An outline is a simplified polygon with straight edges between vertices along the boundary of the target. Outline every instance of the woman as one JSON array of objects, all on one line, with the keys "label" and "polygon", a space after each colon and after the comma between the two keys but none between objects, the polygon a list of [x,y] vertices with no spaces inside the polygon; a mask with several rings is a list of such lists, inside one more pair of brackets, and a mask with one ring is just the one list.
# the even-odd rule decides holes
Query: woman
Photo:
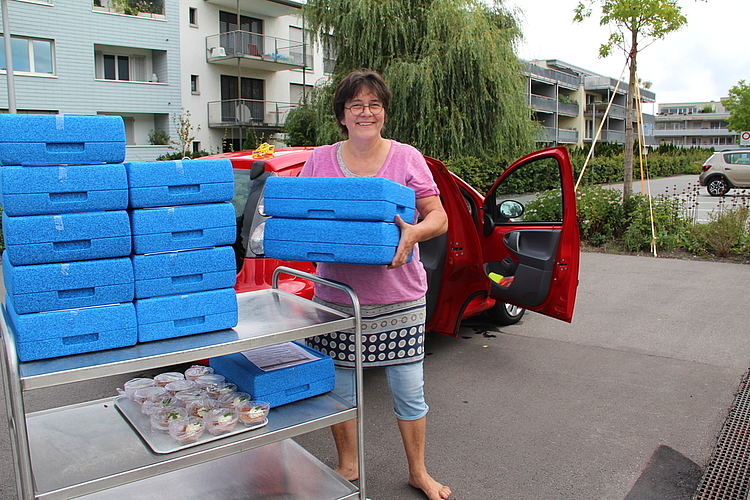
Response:
[{"label": "woman", "polygon": [[[302,170],[301,176],[336,177],[382,177],[391,179],[415,190],[417,208],[422,221],[405,221],[396,216],[401,235],[393,260],[388,266],[374,266],[318,263],[317,275],[348,284],[357,294],[361,304],[364,367],[384,366],[409,467],[409,484],[423,491],[430,500],[445,500],[451,495],[450,489],[434,480],[426,471],[424,456],[427,405],[424,400],[423,374],[426,273],[420,261],[418,244],[447,231],[447,216],[440,201],[439,192],[424,158],[414,147],[381,137],[391,98],[390,90],[380,75],[374,71],[360,70],[351,73],[341,81],[335,92],[333,107],[340,129],[347,140],[315,149]],[[336,363],[336,393],[354,403],[355,385],[354,363],[348,347],[352,340],[350,336],[340,333],[309,339],[310,345],[332,356]],[[337,472],[350,481],[358,478],[356,420],[331,426],[339,457]],[[346,293],[330,287],[316,286],[315,300],[340,310],[351,312]]]}]

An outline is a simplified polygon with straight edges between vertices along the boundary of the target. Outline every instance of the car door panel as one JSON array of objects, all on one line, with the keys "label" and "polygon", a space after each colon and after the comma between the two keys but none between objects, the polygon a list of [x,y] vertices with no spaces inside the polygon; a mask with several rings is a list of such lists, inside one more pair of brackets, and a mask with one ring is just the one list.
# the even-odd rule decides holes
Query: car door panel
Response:
[{"label": "car door panel", "polygon": [[[482,237],[485,271],[490,282],[490,294],[492,298],[520,306],[569,322],[572,318],[578,282],[579,248],[579,235],[576,215],[573,173],[565,147],[556,147],[536,152],[521,159],[506,169],[489,192],[483,208],[485,212],[485,226]],[[499,212],[499,204],[509,199],[535,208],[518,219],[504,219]],[[548,199],[557,204],[552,210],[544,209]],[[491,272],[496,280],[489,278]]]},{"label": "car door panel", "polygon": [[505,276],[507,266],[506,261],[511,260],[514,264],[512,271],[514,278],[507,286],[492,282],[491,287],[491,295],[506,302],[527,304],[531,307],[537,306],[543,302],[548,294],[553,275],[557,252],[561,231],[546,229],[530,229],[507,232],[503,237],[503,241],[511,254],[511,258],[500,262],[490,262],[486,264],[486,274],[493,273]]}]

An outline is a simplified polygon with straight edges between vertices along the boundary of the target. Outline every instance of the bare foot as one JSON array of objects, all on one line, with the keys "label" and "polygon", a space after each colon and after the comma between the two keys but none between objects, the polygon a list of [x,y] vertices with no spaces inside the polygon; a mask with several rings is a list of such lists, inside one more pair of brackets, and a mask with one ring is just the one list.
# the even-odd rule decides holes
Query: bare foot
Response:
[{"label": "bare foot", "polygon": [[358,468],[344,468],[340,467],[333,470],[341,476],[346,480],[351,482],[359,479]]},{"label": "bare foot", "polygon": [[418,477],[410,476],[409,483],[412,487],[422,490],[429,500],[447,500],[452,493],[450,488],[439,483],[426,473],[424,476]]}]

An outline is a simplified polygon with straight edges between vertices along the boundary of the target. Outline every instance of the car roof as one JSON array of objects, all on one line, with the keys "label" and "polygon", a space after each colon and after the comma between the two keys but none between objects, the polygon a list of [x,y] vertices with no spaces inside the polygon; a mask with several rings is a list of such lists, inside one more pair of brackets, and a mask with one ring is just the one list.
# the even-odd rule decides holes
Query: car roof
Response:
[{"label": "car roof", "polygon": [[248,150],[224,153],[202,157],[197,159],[216,159],[225,158],[229,159],[232,163],[233,168],[242,169],[251,169],[255,163],[260,161],[264,162],[264,171],[280,172],[292,168],[301,167],[315,148],[313,147],[288,147],[276,149],[271,157],[265,158],[258,158],[254,156],[252,150]]}]

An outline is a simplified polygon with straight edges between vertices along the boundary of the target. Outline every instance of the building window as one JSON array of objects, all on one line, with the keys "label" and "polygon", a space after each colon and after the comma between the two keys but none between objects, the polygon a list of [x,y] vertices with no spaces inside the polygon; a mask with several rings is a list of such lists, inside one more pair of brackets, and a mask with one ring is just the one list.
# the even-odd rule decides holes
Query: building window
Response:
[{"label": "building window", "polygon": [[199,80],[199,75],[191,75],[191,82],[190,80],[191,86],[191,93],[195,95],[199,95],[200,93]]},{"label": "building window", "polygon": [[323,72],[327,74],[333,73],[335,68],[336,60],[338,54],[334,44],[334,39],[332,35],[326,35],[322,42],[323,42]]},{"label": "building window", "polygon": [[130,81],[130,73],[129,68],[130,60],[128,56],[105,54],[103,55],[104,69],[104,79],[109,80],[117,80]]},{"label": "building window", "polygon": [[147,64],[152,67],[153,63],[148,63],[146,55],[136,54],[123,54],[103,53],[96,50],[95,55],[96,62],[95,67],[96,72],[95,77],[99,79],[118,81],[148,82],[151,77],[151,81],[158,81],[158,76],[154,80],[155,71],[147,70]]},{"label": "building window", "polygon": [[201,142],[199,141],[193,141],[192,144],[192,151],[195,153],[197,153],[201,151]]},{"label": "building window", "polygon": [[[11,36],[11,43],[13,73],[26,73],[50,75],[54,74],[53,53],[53,42],[49,40],[15,37]],[[0,70],[6,70],[5,49],[5,43],[4,38],[0,38]]]},{"label": "building window", "polygon": [[313,63],[313,59],[311,54],[307,53],[304,37],[304,31],[300,28],[292,26],[289,26],[290,50],[290,54],[293,59],[295,64],[304,65],[306,69],[314,70]]},{"label": "building window", "polygon": [[189,25],[197,27],[198,23],[197,16],[197,8],[191,7],[189,9]]}]

